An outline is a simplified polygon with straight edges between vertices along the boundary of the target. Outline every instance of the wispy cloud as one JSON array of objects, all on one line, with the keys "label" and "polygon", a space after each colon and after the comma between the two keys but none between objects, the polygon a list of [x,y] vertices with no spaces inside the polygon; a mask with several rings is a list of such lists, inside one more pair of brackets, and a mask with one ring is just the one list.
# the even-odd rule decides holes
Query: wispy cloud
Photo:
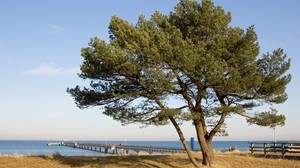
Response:
[{"label": "wispy cloud", "polygon": [[55,33],[60,33],[65,31],[68,30],[64,27],[56,25],[50,25],[50,32]]},{"label": "wispy cloud", "polygon": [[44,64],[34,69],[29,70],[22,73],[29,75],[40,76],[52,77],[61,76],[74,76],[79,72],[79,68],[71,68],[59,67],[52,64]]}]

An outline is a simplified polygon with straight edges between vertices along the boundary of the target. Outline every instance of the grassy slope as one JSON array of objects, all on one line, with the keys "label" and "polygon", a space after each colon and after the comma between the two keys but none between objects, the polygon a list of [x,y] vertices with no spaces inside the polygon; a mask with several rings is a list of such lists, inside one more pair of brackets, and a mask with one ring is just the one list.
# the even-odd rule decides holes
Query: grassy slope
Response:
[{"label": "grassy slope", "polygon": [[[139,168],[148,167],[176,167],[180,168],[185,167],[193,167],[185,154],[177,154],[175,155],[161,155],[153,156],[149,155],[139,156],[134,155],[126,156],[115,156],[93,157],[66,157],[58,155],[50,156],[0,156],[0,168],[9,167],[28,168],[26,167],[35,168],[42,167],[53,168],[82,167],[86,168],[97,167],[111,168],[122,167],[135,167]],[[218,168],[241,168],[239,167],[248,168],[282,168],[286,167],[291,168],[300,168],[300,160],[285,159],[259,158],[251,156],[247,154],[235,154],[215,153],[215,162],[213,167]]]}]

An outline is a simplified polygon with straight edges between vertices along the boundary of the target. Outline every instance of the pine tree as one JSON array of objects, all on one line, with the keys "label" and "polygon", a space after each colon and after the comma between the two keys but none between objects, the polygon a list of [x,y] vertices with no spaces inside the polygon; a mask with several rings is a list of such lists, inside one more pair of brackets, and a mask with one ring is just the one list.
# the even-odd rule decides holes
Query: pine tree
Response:
[{"label": "pine tree", "polygon": [[[267,104],[276,104],[283,103],[287,98],[285,91],[286,85],[291,81],[291,75],[286,73],[290,66],[290,61],[281,48],[259,57],[259,46],[254,26],[250,26],[247,30],[230,26],[231,15],[220,7],[215,5],[209,0],[204,0],[200,3],[192,0],[181,0],[169,15],[164,15],[158,12],[154,13],[148,21],[142,14],[135,26],[116,16],[113,16],[109,25],[110,41],[106,42],[96,37],[92,39],[88,47],[82,49],[83,62],[80,77],[91,81],[89,87],[82,87],[68,88],[67,92],[73,96],[77,105],[81,108],[93,106],[104,106],[104,114],[109,116],[125,125],[131,123],[141,123],[145,125],[164,125],[171,122],[175,128],[185,149],[195,167],[200,167],[190,149],[180,128],[180,124],[184,121],[191,121],[194,126],[203,157],[202,164],[210,166],[213,162],[213,150],[211,142],[214,136],[227,134],[225,128],[225,119],[234,114],[246,117],[249,123],[269,126],[275,123],[284,124],[285,117],[281,115],[280,122],[262,122],[268,120],[268,115],[259,115],[267,112],[251,114],[253,108]],[[176,100],[181,100],[182,104],[175,106],[169,102]],[[279,116],[273,113],[270,117]]]}]

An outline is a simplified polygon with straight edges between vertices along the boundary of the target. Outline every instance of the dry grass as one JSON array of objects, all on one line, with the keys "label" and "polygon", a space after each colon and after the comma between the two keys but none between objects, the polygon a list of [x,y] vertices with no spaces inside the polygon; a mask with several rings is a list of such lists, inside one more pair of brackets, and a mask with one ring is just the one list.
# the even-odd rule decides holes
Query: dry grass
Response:
[{"label": "dry grass", "polygon": [[[187,156],[185,154],[163,155],[157,155],[153,156],[149,155],[138,156],[134,155],[124,156],[114,156],[88,157],[84,156],[78,157],[67,157],[57,154],[52,156],[0,156],[0,168],[8,168],[6,167],[12,168],[16,167],[21,168],[38,168],[42,167],[51,168],[65,168],[72,167],[95,168],[99,167],[104,168],[137,167],[137,168],[168,167],[172,167],[185,168],[194,167],[190,163]],[[248,168],[282,168],[286,167],[291,168],[300,168],[300,159],[286,159],[270,158],[254,157],[249,155],[245,153],[221,153],[219,152],[215,154],[215,162],[213,166],[215,168],[241,168],[239,167]]]}]

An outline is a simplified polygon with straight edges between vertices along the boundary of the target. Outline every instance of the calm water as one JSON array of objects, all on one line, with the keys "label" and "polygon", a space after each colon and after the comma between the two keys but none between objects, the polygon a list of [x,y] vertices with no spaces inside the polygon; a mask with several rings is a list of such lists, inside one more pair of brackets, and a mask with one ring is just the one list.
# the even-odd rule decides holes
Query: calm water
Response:
[{"label": "calm water", "polygon": [[[47,146],[47,142],[60,142],[58,141],[22,141],[0,140],[0,155],[51,155],[57,153],[57,152],[65,156],[98,156],[103,155],[103,153],[73,148],[62,146]],[[180,141],[83,141],[87,143],[109,144],[113,144],[136,145],[145,146],[164,147],[171,147],[182,148],[182,145]],[[245,151],[249,149],[249,145],[247,141],[214,141],[213,144],[214,149],[219,150],[228,150],[229,147],[236,146],[240,150]],[[199,145],[195,141],[195,149],[199,149]],[[79,142],[84,142],[82,141],[76,141]]]}]

